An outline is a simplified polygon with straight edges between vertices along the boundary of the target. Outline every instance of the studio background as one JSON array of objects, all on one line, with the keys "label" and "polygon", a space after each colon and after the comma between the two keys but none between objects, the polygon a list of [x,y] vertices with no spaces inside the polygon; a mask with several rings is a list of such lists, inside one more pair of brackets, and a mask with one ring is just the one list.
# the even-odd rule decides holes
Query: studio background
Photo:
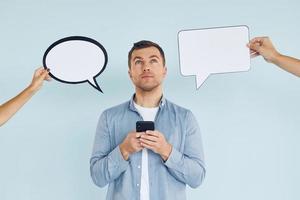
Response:
[{"label": "studio background", "polygon": [[207,175],[202,187],[195,189],[187,188],[187,197],[191,200],[205,199],[210,200],[226,199],[231,200],[267,200],[296,200],[300,198],[300,148],[298,144],[300,140],[300,79],[259,58],[252,60],[250,72],[214,75],[208,78],[200,89],[196,90],[194,76],[184,77],[180,74],[177,40],[177,32],[182,29],[201,28],[234,25],[249,25],[251,37],[268,35],[281,53],[300,58],[299,48],[300,22],[299,1],[294,0],[264,1],[255,0],[249,1],[228,0],[224,1],[170,1],[142,1],[58,0],[46,1],[42,0],[8,1],[0,0],[0,102],[3,103],[17,94],[30,83],[35,68],[42,65],[42,57],[48,46],[58,39],[73,35],[80,35],[90,37],[98,41],[106,48],[108,55],[108,62],[106,70],[96,78],[104,94],[100,93],[88,84],[71,85],[53,81],[45,84],[41,90],[10,121],[0,128],[0,200],[7,200],[78,200],[87,199],[92,200],[105,199],[107,188],[98,188],[92,182],[89,171],[89,159],[91,154],[98,117],[103,110],[128,100],[134,91],[127,73],[127,54],[133,43],[143,39],[152,40],[160,44],[165,51],[167,61],[168,75],[165,81],[164,94],[170,100],[193,111],[201,127],[207,167]]}]

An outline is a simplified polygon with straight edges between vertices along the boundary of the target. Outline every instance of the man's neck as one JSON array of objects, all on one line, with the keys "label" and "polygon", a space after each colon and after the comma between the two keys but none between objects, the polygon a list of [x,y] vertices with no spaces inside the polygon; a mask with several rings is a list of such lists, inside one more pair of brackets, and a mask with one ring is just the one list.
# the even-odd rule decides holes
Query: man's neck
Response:
[{"label": "man's neck", "polygon": [[136,89],[135,97],[134,99],[135,103],[143,107],[151,108],[154,107],[158,107],[161,99],[162,97],[162,88],[160,87],[155,89],[151,91],[143,91],[137,88]]}]

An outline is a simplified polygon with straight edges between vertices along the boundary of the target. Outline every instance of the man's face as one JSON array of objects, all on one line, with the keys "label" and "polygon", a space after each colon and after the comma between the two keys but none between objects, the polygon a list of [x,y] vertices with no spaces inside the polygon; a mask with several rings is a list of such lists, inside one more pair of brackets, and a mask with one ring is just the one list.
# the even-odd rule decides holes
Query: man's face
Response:
[{"label": "man's face", "polygon": [[128,72],[131,79],[135,86],[139,88],[144,91],[150,91],[157,87],[161,85],[166,75],[167,71],[167,70],[163,63],[163,59],[158,49],[154,47],[147,47],[149,48],[145,48],[133,51],[132,54],[130,62],[130,67]]}]

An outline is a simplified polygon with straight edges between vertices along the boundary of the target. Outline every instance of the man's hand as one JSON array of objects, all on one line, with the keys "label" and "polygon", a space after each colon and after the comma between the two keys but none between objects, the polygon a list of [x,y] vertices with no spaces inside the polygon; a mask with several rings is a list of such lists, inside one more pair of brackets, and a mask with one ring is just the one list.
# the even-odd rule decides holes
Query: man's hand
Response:
[{"label": "man's hand", "polygon": [[123,142],[119,145],[120,150],[124,159],[127,160],[128,160],[130,154],[137,152],[143,149],[143,148],[140,143],[139,139],[141,135],[141,133],[139,132],[130,132],[126,137]]},{"label": "man's hand", "polygon": [[145,148],[149,149],[160,155],[164,161],[166,161],[171,153],[172,149],[172,145],[167,142],[163,134],[158,131],[146,131],[146,133],[141,135],[140,142],[141,140],[141,146]]},{"label": "man's hand", "polygon": [[28,88],[34,93],[39,90],[42,86],[44,80],[50,81],[51,79],[51,77],[49,75],[49,69],[47,69],[47,70],[42,67],[41,67],[37,69],[36,69],[33,76],[32,81]]},{"label": "man's hand", "polygon": [[251,56],[252,58],[257,56],[260,55],[268,62],[274,63],[275,61],[280,55],[275,48],[272,43],[269,37],[257,37],[255,38],[254,38],[249,42],[247,46],[250,48],[251,52]]}]

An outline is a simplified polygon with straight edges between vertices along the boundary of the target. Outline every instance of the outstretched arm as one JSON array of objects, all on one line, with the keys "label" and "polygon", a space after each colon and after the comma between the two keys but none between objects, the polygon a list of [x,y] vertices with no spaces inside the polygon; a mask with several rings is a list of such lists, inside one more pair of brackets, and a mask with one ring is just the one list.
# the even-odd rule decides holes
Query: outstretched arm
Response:
[{"label": "outstretched arm", "polygon": [[299,77],[300,77],[300,60],[295,58],[280,54],[275,48],[272,43],[269,37],[255,37],[257,38],[253,38],[248,44],[249,49],[250,47],[251,53],[251,57],[255,57],[259,55],[260,55],[268,62],[272,63],[289,72]]},{"label": "outstretched arm", "polygon": [[41,88],[44,80],[45,80],[49,81],[50,79],[49,72],[41,67],[36,70],[35,71],[31,84],[20,93],[16,96],[8,101],[2,105],[0,105],[0,126],[1,126],[11,118],[28,100]]}]

